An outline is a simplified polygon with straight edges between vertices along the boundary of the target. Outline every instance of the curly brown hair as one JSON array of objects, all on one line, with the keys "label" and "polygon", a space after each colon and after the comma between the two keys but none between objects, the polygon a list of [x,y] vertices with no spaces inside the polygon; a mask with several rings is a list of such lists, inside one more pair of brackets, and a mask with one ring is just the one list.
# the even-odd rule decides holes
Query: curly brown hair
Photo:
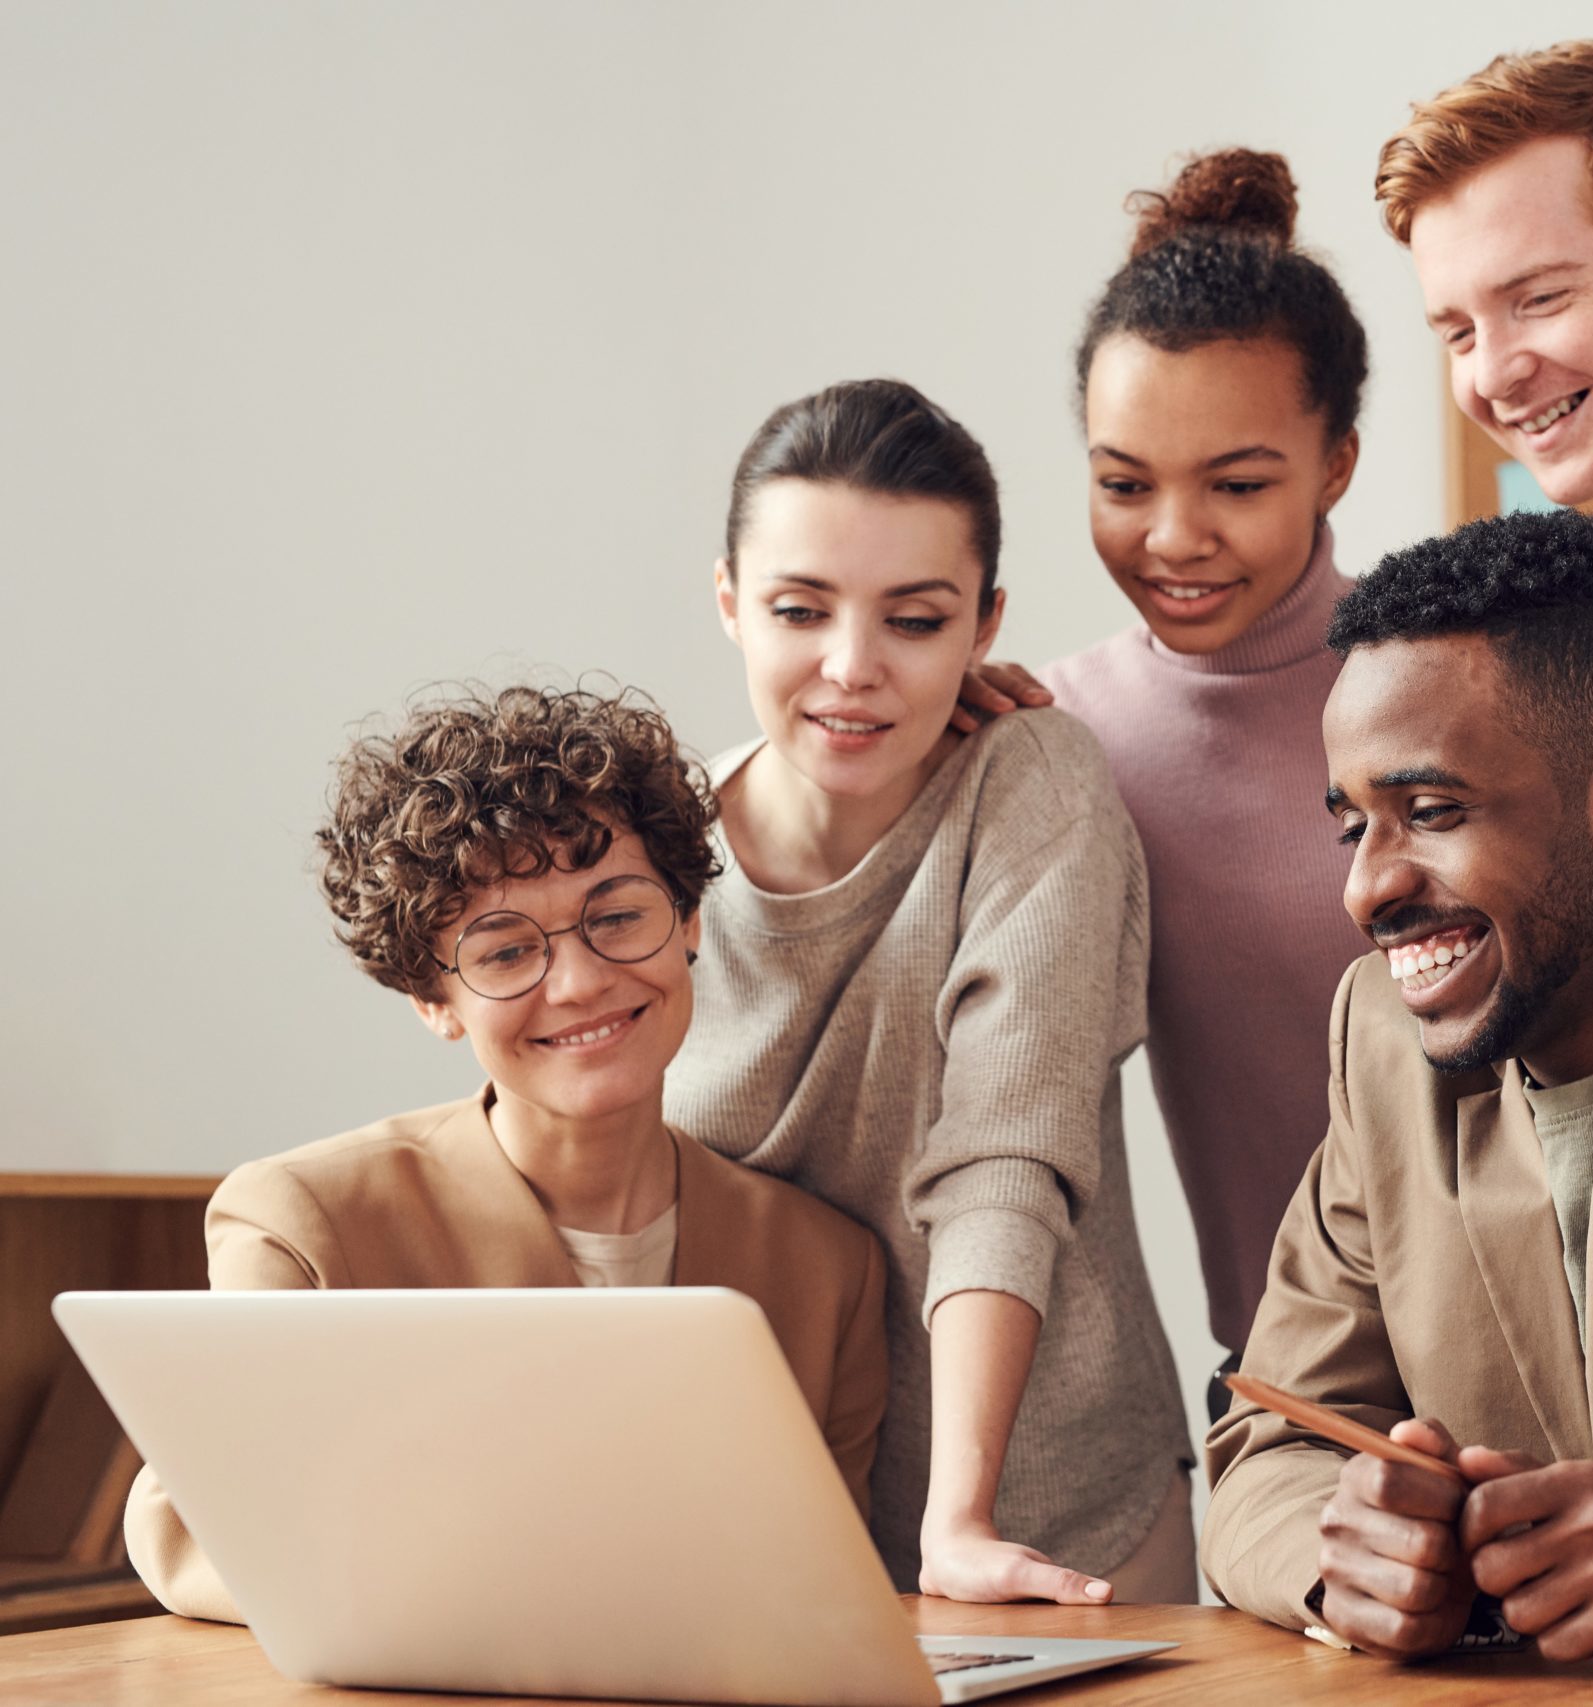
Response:
[{"label": "curly brown hair", "polygon": [[315,832],[320,855],[319,886],[338,922],[335,933],[369,975],[390,988],[428,998],[435,991],[434,937],[463,912],[470,890],[512,876],[542,876],[553,867],[586,870],[606,856],[616,829],[635,831],[653,865],[689,916],[721,868],[710,835],[719,807],[702,766],[683,757],[661,712],[641,694],[627,688],[615,697],[517,686],[492,696],[474,692],[413,702],[395,734],[361,736],[341,756],[329,798],[329,819]]}]

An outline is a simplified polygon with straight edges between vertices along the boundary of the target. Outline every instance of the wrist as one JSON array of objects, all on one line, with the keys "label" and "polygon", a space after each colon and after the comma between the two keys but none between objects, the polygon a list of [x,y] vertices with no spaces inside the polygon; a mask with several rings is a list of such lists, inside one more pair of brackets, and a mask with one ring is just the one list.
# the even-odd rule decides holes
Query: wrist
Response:
[{"label": "wrist", "polygon": [[990,1515],[966,1507],[954,1509],[937,1509],[931,1506],[926,1508],[921,1525],[920,1540],[921,1547],[925,1552],[954,1540],[983,1536],[993,1536],[997,1533]]}]

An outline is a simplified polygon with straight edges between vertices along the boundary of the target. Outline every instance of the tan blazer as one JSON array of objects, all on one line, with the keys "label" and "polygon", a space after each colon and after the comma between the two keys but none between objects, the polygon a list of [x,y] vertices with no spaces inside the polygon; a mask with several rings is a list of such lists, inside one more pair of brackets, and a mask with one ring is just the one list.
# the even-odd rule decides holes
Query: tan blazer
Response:
[{"label": "tan blazer", "polygon": [[[484,1092],[463,1101],[422,1110],[239,1168],[219,1186],[205,1216],[210,1282],[213,1289],[578,1286],[579,1282],[557,1233],[530,1187],[507,1158],[490,1129]],[[867,1513],[867,1482],[885,1402],[884,1264],[873,1235],[820,1201],[677,1136],[679,1197],[675,1285],[724,1285],[749,1295],[762,1307],[856,1502]],[[150,1589],[168,1608],[190,1616],[242,1621],[219,1578],[187,1533],[147,1466],[132,1487],[124,1522],[129,1556]]]},{"label": "tan blazer", "polygon": [[[1430,1068],[1380,952],[1350,967],[1336,997],[1331,1028],[1330,1128],[1287,1209],[1272,1255],[1267,1289],[1243,1358],[1245,1371],[1333,1406],[1381,1431],[1412,1415],[1437,1417],[1459,1441],[1524,1451],[1545,1460],[1593,1457],[1588,1374],[1563,1263],[1561,1239],[1519,1064],[1453,1077]],[[1232,1604],[1295,1629],[1311,1621],[1303,1603],[1318,1579],[1318,1518],[1347,1455],[1275,1416],[1239,1402],[1207,1437],[1208,1466],[1215,1484],[1202,1538],[1202,1562],[1213,1587]]]}]

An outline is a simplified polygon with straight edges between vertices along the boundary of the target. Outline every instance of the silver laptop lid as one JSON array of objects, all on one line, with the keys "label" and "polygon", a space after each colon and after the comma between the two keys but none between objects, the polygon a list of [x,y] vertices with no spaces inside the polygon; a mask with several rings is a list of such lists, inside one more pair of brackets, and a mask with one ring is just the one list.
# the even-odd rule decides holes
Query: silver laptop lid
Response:
[{"label": "silver laptop lid", "polygon": [[663,1289],[63,1294],[55,1315],[279,1669],[305,1681],[564,1695],[877,1707],[929,1707],[939,1698],[878,1557],[761,1311],[732,1291]]}]

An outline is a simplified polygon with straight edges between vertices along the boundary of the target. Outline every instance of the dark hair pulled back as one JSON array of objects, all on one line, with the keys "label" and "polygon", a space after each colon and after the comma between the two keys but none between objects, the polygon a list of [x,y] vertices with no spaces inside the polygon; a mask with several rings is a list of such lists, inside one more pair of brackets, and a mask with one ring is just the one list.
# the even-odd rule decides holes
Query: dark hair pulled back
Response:
[{"label": "dark hair pulled back", "polygon": [[1163,350],[1177,353],[1221,340],[1275,339],[1296,351],[1301,359],[1305,406],[1323,415],[1327,439],[1336,444],[1355,427],[1368,366],[1365,331],[1337,281],[1323,264],[1292,246],[1297,205],[1296,187],[1286,161],[1277,154],[1231,149],[1192,158],[1165,192],[1136,191],[1124,205],[1139,219],[1129,261],[1111,278],[1089,315],[1075,356],[1081,402],[1097,349],[1104,339],[1119,332],[1138,337]]},{"label": "dark hair pulled back", "polygon": [[974,548],[981,565],[980,612],[986,615],[993,608],[1000,549],[1001,527],[997,482],[986,453],[966,429],[912,386],[894,379],[844,381],[778,408],[762,423],[742,454],[735,473],[726,527],[725,559],[734,575],[737,549],[752,500],[763,485],[782,478],[841,485],[891,496],[937,498],[962,507],[968,515]]}]

